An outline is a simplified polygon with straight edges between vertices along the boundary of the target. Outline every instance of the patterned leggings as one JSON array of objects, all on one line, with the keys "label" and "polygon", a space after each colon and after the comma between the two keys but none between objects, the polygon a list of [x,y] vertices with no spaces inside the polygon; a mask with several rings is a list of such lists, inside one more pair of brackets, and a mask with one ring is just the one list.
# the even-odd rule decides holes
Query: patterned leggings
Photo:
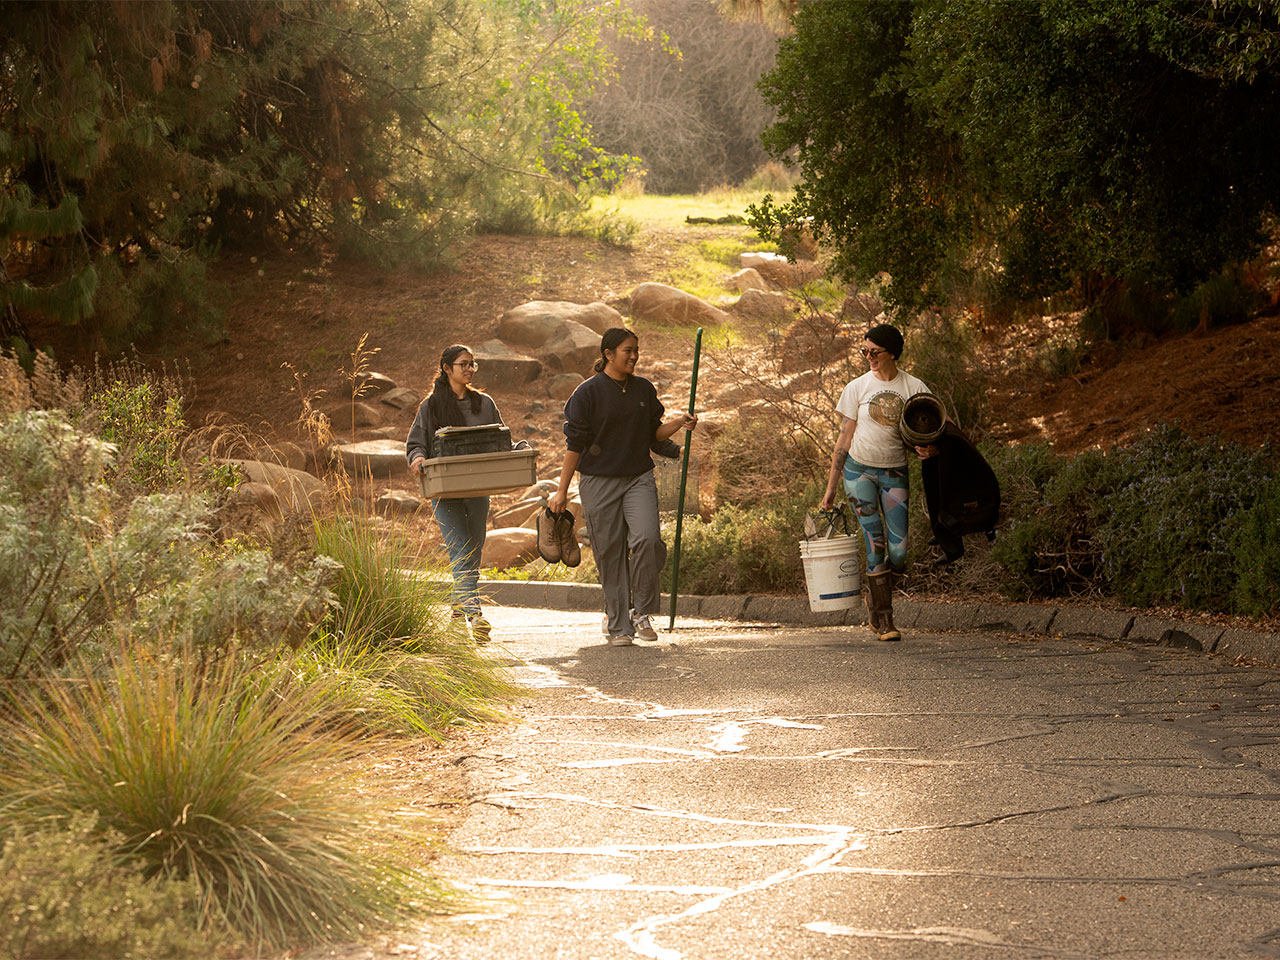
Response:
[{"label": "patterned leggings", "polygon": [[867,557],[867,571],[869,575],[883,573],[890,569],[900,573],[905,569],[907,547],[909,494],[907,467],[883,468],[866,466],[846,456],[843,473],[845,491],[852,502],[865,538]]}]

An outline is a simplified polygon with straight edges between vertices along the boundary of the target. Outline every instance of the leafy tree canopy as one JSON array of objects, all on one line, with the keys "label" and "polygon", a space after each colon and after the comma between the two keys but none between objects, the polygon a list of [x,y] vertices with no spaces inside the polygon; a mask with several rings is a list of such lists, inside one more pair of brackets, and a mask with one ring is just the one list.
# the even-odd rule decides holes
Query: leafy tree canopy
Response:
[{"label": "leafy tree canopy", "polygon": [[462,236],[506,198],[518,197],[533,218],[582,202],[583,189],[609,182],[627,162],[598,150],[574,106],[612,66],[601,31],[645,28],[618,0],[211,0],[106,3],[0,1],[0,333],[22,332],[26,316],[54,318],[118,340],[200,317],[203,264],[219,247],[328,244],[345,255],[433,263],[447,257]]},{"label": "leafy tree canopy", "polygon": [[1276,213],[1280,196],[1280,153],[1272,147],[1280,103],[1280,1],[1258,0],[885,0],[876,3],[802,2],[793,19],[794,33],[780,42],[778,65],[760,84],[781,118],[764,135],[772,154],[798,158],[804,178],[792,202],[781,207],[769,200],[752,211],[757,226],[770,231],[808,217],[816,233],[837,248],[838,268],[861,283],[887,271],[886,300],[906,310],[961,301],[975,290],[1017,299],[1071,291],[1093,300],[1125,283],[1178,292],[1259,250],[1266,218]]}]

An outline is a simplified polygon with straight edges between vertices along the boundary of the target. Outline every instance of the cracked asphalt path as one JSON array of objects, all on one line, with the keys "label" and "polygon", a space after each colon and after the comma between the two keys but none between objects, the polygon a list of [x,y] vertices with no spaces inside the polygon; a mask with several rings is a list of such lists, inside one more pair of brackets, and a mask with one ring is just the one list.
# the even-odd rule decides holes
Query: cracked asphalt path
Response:
[{"label": "cracked asphalt path", "polygon": [[727,958],[1149,958],[1155,960],[1280,957],[1280,670],[1232,666],[1222,659],[1145,647],[986,633],[910,633],[902,644],[878,644],[863,630],[684,621],[655,644],[615,649],[601,644],[599,614],[510,608],[487,610],[518,678],[536,691],[516,706],[518,720],[480,753],[463,759],[470,791],[468,812],[442,865],[446,876],[481,900],[475,912],[431,927],[418,955],[454,958],[654,958],[664,960]]}]

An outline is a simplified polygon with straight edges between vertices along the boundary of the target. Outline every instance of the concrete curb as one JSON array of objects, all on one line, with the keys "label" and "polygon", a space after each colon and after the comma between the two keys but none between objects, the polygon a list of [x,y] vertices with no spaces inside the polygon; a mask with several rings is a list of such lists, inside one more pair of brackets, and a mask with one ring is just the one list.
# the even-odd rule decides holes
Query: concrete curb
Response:
[{"label": "concrete curb", "polygon": [[[974,603],[898,599],[894,604],[895,623],[902,628],[939,631],[984,629],[1128,642],[1244,657],[1280,666],[1280,633],[1234,627],[1227,628],[1099,608],[982,602]],[[804,597],[760,595],[681,595],[677,602],[677,617],[757,621],[816,626],[866,626],[866,613],[861,604],[847,610],[814,613]],[[599,585],[537,581],[481,580],[480,592],[497,605],[585,611],[604,609]],[[660,617],[668,617],[670,597],[663,594]]]}]

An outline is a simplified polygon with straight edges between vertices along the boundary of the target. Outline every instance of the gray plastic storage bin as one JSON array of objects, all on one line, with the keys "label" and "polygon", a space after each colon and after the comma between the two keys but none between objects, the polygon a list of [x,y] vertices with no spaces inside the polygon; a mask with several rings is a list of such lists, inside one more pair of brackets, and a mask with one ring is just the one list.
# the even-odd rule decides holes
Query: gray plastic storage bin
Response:
[{"label": "gray plastic storage bin", "polygon": [[425,498],[456,498],[485,496],[531,486],[536,480],[536,452],[531,449],[504,452],[440,457],[427,460],[427,473],[419,475],[422,493]]}]

